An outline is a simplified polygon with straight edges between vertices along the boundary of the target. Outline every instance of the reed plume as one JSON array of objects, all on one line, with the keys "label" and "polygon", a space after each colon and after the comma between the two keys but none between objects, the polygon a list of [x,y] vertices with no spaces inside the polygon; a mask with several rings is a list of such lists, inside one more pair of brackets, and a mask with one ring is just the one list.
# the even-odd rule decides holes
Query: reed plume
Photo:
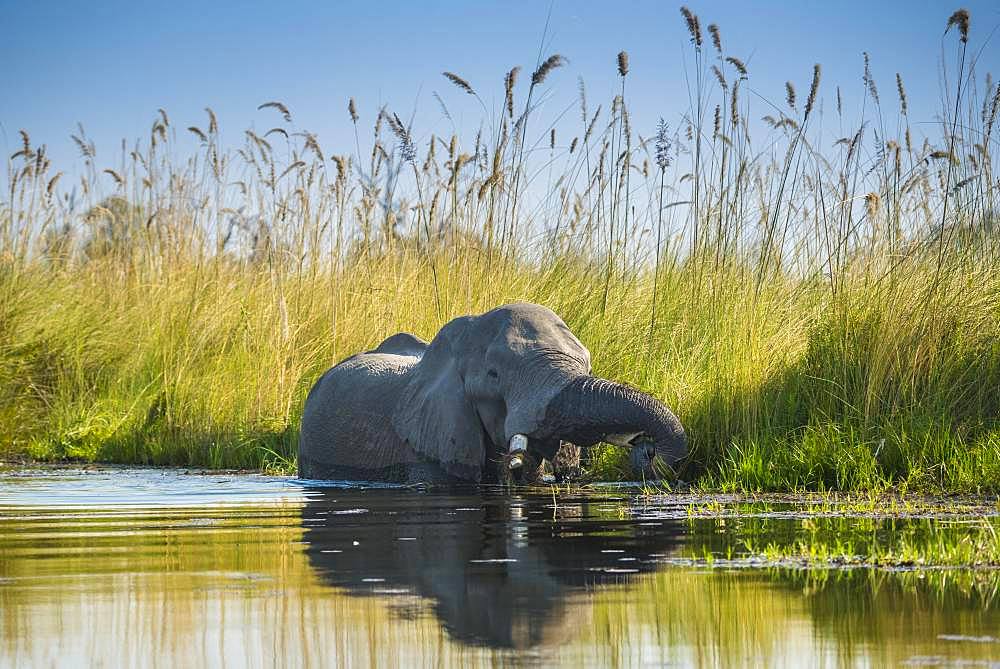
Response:
[{"label": "reed plume", "polygon": [[1000,110],[1000,83],[996,87],[988,117],[986,123],[986,129],[985,136],[989,138],[996,119]]},{"label": "reed plume", "polygon": [[946,27],[945,34],[954,26],[958,27],[961,43],[967,43],[968,39],[969,26],[970,22],[970,16],[968,10],[962,8],[955,11],[949,18]]},{"label": "reed plume", "polygon": [[602,105],[599,105],[595,111],[586,129],[584,136],[584,140],[585,144],[593,133],[598,119],[601,113],[602,109]]},{"label": "reed plume", "polygon": [[703,42],[699,19],[687,6],[681,6],[680,11],[685,21],[692,42],[699,50]]},{"label": "reed plume", "polygon": [[102,171],[105,173],[112,177],[112,178],[119,187],[125,187],[125,179],[116,171],[109,168]]},{"label": "reed plume", "polygon": [[724,59],[735,68],[742,78],[746,78],[748,75],[748,71],[746,66],[742,60],[736,57],[730,56]]},{"label": "reed plume", "polygon": [[728,91],[728,86],[723,73],[716,65],[712,65],[711,69],[717,80],[724,94]]},{"label": "reed plume", "polygon": [[655,139],[655,161],[660,170],[664,170],[671,164],[671,156],[672,142],[669,131],[669,126],[663,118],[659,119]]},{"label": "reed plume", "polygon": [[46,194],[51,197],[55,189],[57,184],[63,175],[63,172],[59,171],[49,181],[46,188]]},{"label": "reed plume", "polygon": [[218,124],[216,116],[214,112],[211,108],[207,107],[206,106],[205,110],[209,118],[209,134],[216,134],[218,131]]},{"label": "reed plume", "polygon": [[876,105],[879,105],[879,98],[877,88],[870,69],[870,57],[868,52],[863,52],[864,66],[863,82]]},{"label": "reed plume", "polygon": [[515,87],[518,75],[521,69],[521,66],[515,66],[505,75],[505,103],[509,118],[513,118],[514,112],[513,106],[514,102],[513,92]]},{"label": "reed plume", "polygon": [[454,73],[446,71],[441,74],[453,84],[470,95],[475,95],[475,92],[470,84],[465,79]]},{"label": "reed plume", "polygon": [[739,107],[739,85],[741,80],[737,80],[733,85],[732,92],[730,99],[730,120],[733,127],[737,126],[740,120]]},{"label": "reed plume", "polygon": [[723,54],[722,53],[722,49],[721,38],[719,27],[713,23],[708,26],[708,30],[712,38],[713,45],[719,55]]},{"label": "reed plume", "polygon": [[291,123],[292,119],[289,109],[283,103],[276,101],[270,101],[258,106],[258,110],[261,110],[269,108],[274,108],[280,113],[286,122]]},{"label": "reed plume", "polygon": [[818,63],[814,65],[812,81],[804,112],[804,118],[807,120],[811,113],[815,103],[820,83],[821,71],[821,67]]},{"label": "reed plume", "polygon": [[542,84],[551,71],[562,66],[567,62],[565,58],[557,53],[547,58],[533,73],[531,82],[533,87]]},{"label": "reed plume", "polygon": [[624,78],[628,74],[629,68],[629,58],[627,52],[622,51],[617,54],[617,64],[619,75]]}]

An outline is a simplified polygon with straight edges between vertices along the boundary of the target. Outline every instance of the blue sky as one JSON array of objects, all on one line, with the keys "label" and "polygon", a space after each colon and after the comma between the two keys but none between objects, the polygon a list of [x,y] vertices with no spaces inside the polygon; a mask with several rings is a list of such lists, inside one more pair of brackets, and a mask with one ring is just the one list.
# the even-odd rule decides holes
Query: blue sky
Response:
[{"label": "blue sky", "polygon": [[[607,102],[618,88],[614,56],[624,48],[631,56],[628,93],[634,126],[644,135],[652,134],[658,116],[673,120],[686,109],[685,68],[690,69],[691,50],[677,4],[658,2],[425,2],[171,2],[37,2],[0,0],[0,150],[16,151],[18,128],[27,128],[36,144],[47,144],[58,169],[75,170],[80,161],[68,137],[80,121],[97,144],[99,167],[115,165],[120,140],[145,137],[159,107],[166,109],[177,127],[205,124],[204,106],[211,106],[219,115],[224,141],[235,144],[246,127],[271,128],[279,119],[275,112],[255,109],[262,101],[281,100],[291,108],[297,128],[315,131],[327,152],[351,152],[354,138],[345,107],[348,97],[356,98],[366,135],[379,105],[386,104],[406,119],[414,112],[416,136],[451,133],[432,92],[442,94],[459,129],[474,132],[483,114],[477,104],[441,78],[442,70],[452,70],[469,80],[489,105],[501,103],[503,73],[518,63],[529,74],[537,61],[547,13],[552,17],[542,54],[562,53],[570,64],[550,77],[546,112],[551,119],[575,100],[577,76],[584,76],[592,103]],[[941,38],[947,18],[959,4],[916,2],[690,2],[704,27],[715,21],[721,28],[725,51],[749,63],[751,87],[760,98],[782,103],[785,81],[791,78],[804,98],[815,61],[822,64],[827,123],[831,123],[835,84],[841,84],[849,111],[861,103],[862,51],[869,51],[884,105],[895,112],[895,71],[904,74],[914,122],[932,122],[939,105],[939,62],[943,51],[953,59],[957,38]],[[972,47],[979,55],[980,81],[988,69],[1000,76],[1000,2],[979,0],[964,3],[972,15]],[[754,106],[758,116],[768,112],[762,101]]]}]

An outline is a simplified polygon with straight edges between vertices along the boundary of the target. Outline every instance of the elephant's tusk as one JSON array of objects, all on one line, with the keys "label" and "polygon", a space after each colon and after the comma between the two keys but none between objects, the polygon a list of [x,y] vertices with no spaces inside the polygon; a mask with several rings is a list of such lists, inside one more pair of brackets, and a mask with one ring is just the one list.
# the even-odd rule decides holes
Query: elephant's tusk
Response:
[{"label": "elephant's tusk", "polygon": [[527,448],[528,440],[526,436],[522,434],[515,434],[511,439],[509,445],[509,453],[510,457],[508,461],[508,468],[511,470],[522,467],[524,463],[523,457]]}]

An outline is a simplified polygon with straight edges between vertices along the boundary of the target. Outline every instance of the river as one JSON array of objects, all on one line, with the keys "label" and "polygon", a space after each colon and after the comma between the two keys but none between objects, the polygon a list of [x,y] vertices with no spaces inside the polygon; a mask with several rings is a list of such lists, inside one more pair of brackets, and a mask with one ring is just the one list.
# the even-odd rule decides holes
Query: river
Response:
[{"label": "river", "polygon": [[886,568],[835,560],[766,559],[779,546],[809,547],[851,541],[857,546],[924,537],[943,546],[960,545],[976,522],[996,526],[997,504],[906,515],[817,500],[758,502],[730,496],[643,496],[630,489],[432,489],[366,486],[321,486],[289,478],[140,468],[37,469],[0,472],[0,665],[13,667],[86,666],[171,667],[214,666],[692,666],[697,667],[1000,666],[1000,578],[996,569],[905,563]]}]

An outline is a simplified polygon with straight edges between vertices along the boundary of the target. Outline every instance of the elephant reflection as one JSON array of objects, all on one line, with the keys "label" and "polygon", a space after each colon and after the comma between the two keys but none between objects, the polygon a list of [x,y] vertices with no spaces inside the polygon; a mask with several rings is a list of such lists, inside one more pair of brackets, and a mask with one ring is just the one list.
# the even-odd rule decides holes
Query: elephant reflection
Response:
[{"label": "elephant reflection", "polygon": [[589,586],[621,584],[637,574],[656,569],[650,555],[670,552],[678,543],[681,530],[677,521],[642,524],[620,519],[615,501],[588,499],[553,504],[552,497],[511,497],[507,494],[441,494],[404,490],[368,491],[367,495],[330,490],[308,502],[303,511],[304,538],[309,562],[323,581],[358,596],[408,594],[430,599],[437,618],[452,637],[465,643],[495,647],[528,647],[551,641],[576,623],[565,609],[569,597]]}]

